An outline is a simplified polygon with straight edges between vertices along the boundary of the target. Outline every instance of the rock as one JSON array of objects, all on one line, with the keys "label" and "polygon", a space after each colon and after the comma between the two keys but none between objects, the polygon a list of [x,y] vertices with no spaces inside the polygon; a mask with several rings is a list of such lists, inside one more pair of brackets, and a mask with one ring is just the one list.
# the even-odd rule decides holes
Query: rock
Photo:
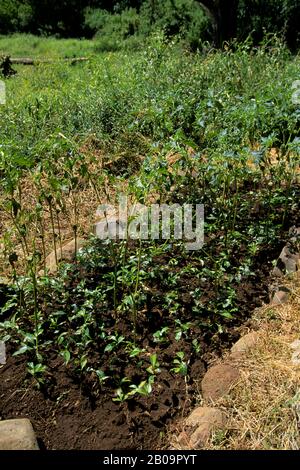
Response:
[{"label": "rock", "polygon": [[116,240],[114,239],[122,238],[123,235],[126,236],[127,227],[128,205],[127,198],[121,207],[116,207],[112,205],[104,204],[101,206],[99,206],[96,212],[96,221],[94,225],[94,233],[100,240],[111,239]]},{"label": "rock", "polygon": [[185,431],[183,431],[179,434],[180,435],[175,437],[176,442],[174,444],[176,448],[178,444],[180,448],[182,451],[183,449],[188,450],[189,448],[189,444],[190,438],[189,434]]},{"label": "rock", "polygon": [[[57,246],[57,257],[58,263],[62,261],[71,262],[75,259],[75,239],[62,246],[62,252],[59,246]],[[58,266],[56,262],[55,251],[54,251],[48,255],[45,260],[47,269],[50,274],[54,274],[58,271]],[[81,238],[77,238],[77,251],[85,244],[85,240]],[[44,274],[43,269],[39,274]]]},{"label": "rock", "polygon": [[227,394],[232,386],[238,381],[239,376],[239,372],[238,368],[233,366],[229,364],[222,364],[211,367],[205,375],[202,381],[201,385],[203,398],[206,400],[210,400],[215,401]]},{"label": "rock", "polygon": [[296,340],[293,342],[288,345],[293,349],[296,350],[300,349],[300,340],[296,339],[298,340]]},{"label": "rock", "polygon": [[270,304],[275,306],[287,303],[289,300],[290,295],[290,291],[286,288],[280,287],[272,296]]},{"label": "rock", "polygon": [[31,422],[27,419],[11,419],[13,420],[0,421],[0,450],[39,450],[37,440]]},{"label": "rock", "polygon": [[195,409],[187,419],[186,424],[187,427],[192,427],[195,429],[192,433],[188,444],[188,448],[197,450],[203,447],[207,442],[211,436],[213,431],[219,429],[223,429],[226,424],[226,418],[224,413],[220,410],[216,408],[210,407],[200,407]]},{"label": "rock", "polygon": [[241,355],[245,353],[254,348],[258,340],[258,333],[256,332],[250,332],[242,337],[233,345],[231,349],[231,353],[236,356]]},{"label": "rock", "polygon": [[294,226],[290,228],[289,232],[290,240],[292,243],[296,243],[300,241],[300,227],[298,227]]},{"label": "rock", "polygon": [[186,417],[185,426],[186,426],[190,428],[195,428],[202,424],[206,419],[212,417],[210,416],[214,416],[214,411],[220,411],[216,408],[210,407],[204,407],[200,406],[200,407],[195,408],[187,418]]},{"label": "rock", "polygon": [[6,347],[4,342],[2,341],[0,341],[0,366],[6,364]]},{"label": "rock", "polygon": [[291,348],[295,351],[294,352],[292,355],[292,356],[291,360],[294,365],[300,365],[300,340],[295,340],[295,341],[289,344],[290,348]]},{"label": "rock", "polygon": [[294,243],[288,243],[283,249],[278,259],[275,267],[273,270],[273,275],[280,276],[287,274],[297,272],[299,264],[300,256],[299,252],[293,247]]},{"label": "rock", "polygon": [[293,365],[300,365],[300,350],[296,350],[292,355],[291,361]]},{"label": "rock", "polygon": [[205,446],[211,436],[212,432],[218,429],[224,429],[227,421],[224,413],[219,409],[211,407],[198,407],[185,419],[183,431],[175,438],[174,445],[174,449],[178,449],[179,445],[180,450],[189,450],[193,449],[198,450]]}]

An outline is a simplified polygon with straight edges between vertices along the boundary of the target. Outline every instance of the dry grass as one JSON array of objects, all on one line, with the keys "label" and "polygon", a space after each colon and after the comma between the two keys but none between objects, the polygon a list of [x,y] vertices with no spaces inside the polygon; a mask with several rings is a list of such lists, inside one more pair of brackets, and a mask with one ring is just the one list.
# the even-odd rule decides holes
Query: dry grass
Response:
[{"label": "dry grass", "polygon": [[255,348],[239,361],[241,373],[241,380],[232,390],[229,396],[219,401],[216,406],[225,411],[228,418],[227,430],[223,432],[216,432],[207,449],[258,450],[296,450],[300,449],[300,366],[292,362],[293,350],[290,345],[294,341],[300,339],[300,275],[286,281],[286,285],[292,290],[292,299],[288,304],[275,307],[265,307],[257,311],[253,320],[254,326],[259,332],[259,340]]},{"label": "dry grass", "polygon": [[[102,174],[102,163],[96,162],[87,155],[86,162],[91,174],[98,177],[102,176],[102,185],[98,187],[96,195],[95,190],[89,182],[83,181],[76,190],[75,196],[61,195],[64,209],[59,212],[59,221],[55,213],[54,229],[58,251],[66,242],[74,238],[74,232],[72,228],[75,223],[74,216],[74,206],[76,197],[78,236],[85,237],[93,232],[93,226],[97,219],[96,211],[99,204],[117,204],[117,194],[126,190],[127,183],[121,180],[113,184],[108,177]],[[18,274],[24,274],[26,263],[20,239],[12,221],[9,211],[0,210],[0,277],[11,278],[12,270],[8,260],[8,255],[13,252],[18,255],[18,261],[16,268]],[[38,200],[39,191],[34,182],[34,173],[26,176],[21,180],[22,206],[28,216],[36,205]],[[43,218],[45,255],[42,259],[54,250],[54,246],[49,207],[44,202],[43,207]],[[27,241],[30,254],[37,249],[43,256],[43,248],[41,239],[36,233],[36,225],[33,221],[30,225],[25,218],[28,232]],[[47,175],[40,175],[43,186],[47,189]],[[5,196],[0,194],[0,206],[5,207]]]}]

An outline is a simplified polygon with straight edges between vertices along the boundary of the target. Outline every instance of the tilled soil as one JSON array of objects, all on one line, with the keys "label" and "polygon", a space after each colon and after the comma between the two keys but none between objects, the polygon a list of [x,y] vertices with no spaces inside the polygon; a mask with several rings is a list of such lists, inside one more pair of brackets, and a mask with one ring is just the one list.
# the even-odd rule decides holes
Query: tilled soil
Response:
[{"label": "tilled soil", "polygon": [[[254,281],[240,286],[238,294],[240,307],[239,320],[229,324],[221,335],[210,335],[193,326],[191,339],[175,340],[174,335],[170,335],[168,344],[155,344],[149,340],[149,323],[140,334],[140,342],[159,357],[160,371],[156,378],[151,395],[145,397],[137,395],[122,403],[113,402],[112,388],[107,383],[101,388],[94,383],[92,378],[79,377],[74,374],[53,351],[49,350],[49,356],[46,382],[42,389],[38,389],[26,370],[26,359],[22,356],[12,357],[9,350],[7,364],[0,369],[0,419],[27,418],[31,420],[38,436],[40,447],[46,449],[108,450],[123,449],[162,449],[168,447],[169,427],[190,412],[199,396],[200,384],[210,362],[219,355],[239,337],[238,327],[267,296],[267,280],[258,282]],[[115,368],[116,376],[127,376],[136,384],[143,378],[136,364],[129,364],[125,352],[121,350]],[[170,371],[176,351],[183,351],[190,358],[189,375],[185,377]],[[197,336],[202,352],[197,356],[192,351],[191,340]],[[118,325],[126,333],[129,325]],[[95,363],[101,358],[95,353]],[[102,356],[101,367],[105,370]]]},{"label": "tilled soil", "polygon": [[[202,281],[184,274],[180,276],[176,287],[179,297],[181,321],[190,323],[189,333],[176,338],[174,327],[174,316],[162,308],[165,293],[160,280],[154,278],[151,286],[152,296],[139,316],[134,336],[132,329],[132,319],[125,315],[115,320],[110,310],[97,313],[106,323],[106,334],[113,334],[116,330],[126,338],[130,338],[145,350],[143,364],[147,363],[151,354],[157,354],[160,372],[156,374],[151,394],[145,396],[137,394],[122,402],[113,401],[118,382],[126,376],[135,385],[148,378],[137,359],[128,360],[128,351],[121,345],[114,355],[108,354],[101,343],[93,342],[89,354],[89,360],[95,371],[99,367],[111,377],[100,385],[96,376],[77,373],[71,365],[66,365],[52,342],[46,352],[47,370],[44,384],[39,389],[27,370],[27,358],[23,356],[12,356],[16,346],[8,345],[7,363],[0,368],[0,419],[29,418],[33,424],[41,448],[57,450],[114,450],[135,449],[154,450],[168,448],[171,429],[176,428],[176,422],[187,415],[197,403],[201,389],[201,381],[210,363],[219,356],[239,338],[239,329],[250,317],[255,308],[268,301],[268,285],[272,262],[281,251],[278,244],[260,251],[253,267],[254,274],[233,286],[236,293],[238,312],[231,318],[220,318],[221,328],[203,326],[201,317],[197,322],[192,308],[193,300],[191,293]],[[184,376],[172,371],[177,351],[182,351],[188,361],[188,375]],[[216,287],[204,282],[201,286],[203,302],[209,305],[217,294]],[[168,327],[168,340],[159,342],[153,341],[153,333],[163,327]],[[68,279],[65,289],[73,289],[80,277],[87,275],[79,270],[74,278]],[[59,306],[45,300],[45,316]],[[162,257],[153,261],[155,265],[164,266],[170,261]],[[242,249],[235,255],[236,263],[243,254]],[[197,339],[198,349],[196,353],[193,343]],[[93,273],[93,282],[97,281],[97,273]],[[181,270],[180,264],[174,269]]]},{"label": "tilled soil", "polygon": [[[32,422],[37,434],[41,448],[52,449],[84,449],[88,450],[129,449],[155,449],[164,447],[166,439],[165,425],[177,416],[186,413],[191,405],[189,386],[182,380],[170,376],[165,370],[161,371],[159,382],[155,388],[152,395],[146,398],[131,400],[123,404],[118,404],[113,402],[110,394],[101,394],[97,400],[88,395],[82,386],[72,380],[56,360],[51,363],[51,371],[55,385],[49,396],[35,388],[26,381],[27,376],[24,361],[20,359],[10,358],[7,364],[1,370],[0,399],[1,419],[28,417]],[[199,361],[192,366],[197,379],[203,375],[205,368],[203,362]]]}]

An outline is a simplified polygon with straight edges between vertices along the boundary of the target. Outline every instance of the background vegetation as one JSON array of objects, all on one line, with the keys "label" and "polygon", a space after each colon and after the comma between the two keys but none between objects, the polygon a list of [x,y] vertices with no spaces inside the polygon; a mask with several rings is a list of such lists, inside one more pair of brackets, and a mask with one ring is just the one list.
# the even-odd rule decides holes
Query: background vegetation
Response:
[{"label": "background vegetation", "polygon": [[113,50],[123,47],[141,47],[144,41],[153,31],[164,30],[166,37],[180,36],[193,50],[199,47],[207,40],[219,47],[223,42],[235,38],[242,41],[250,35],[256,45],[268,33],[282,34],[290,47],[295,49],[299,44],[300,3],[296,0],[284,0],[279,2],[275,0],[206,0],[202,1],[192,0],[123,0],[119,1],[91,0],[65,0],[59,2],[55,0],[0,0],[0,34],[23,32],[44,35],[55,35],[59,37],[88,37],[97,36],[100,49],[105,50]]}]

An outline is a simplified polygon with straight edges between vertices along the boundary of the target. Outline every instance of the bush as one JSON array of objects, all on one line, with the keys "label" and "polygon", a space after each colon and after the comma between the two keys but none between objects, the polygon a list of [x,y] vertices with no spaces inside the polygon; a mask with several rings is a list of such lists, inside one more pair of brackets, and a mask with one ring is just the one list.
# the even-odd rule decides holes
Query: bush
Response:
[{"label": "bush", "polygon": [[30,4],[26,2],[16,1],[12,2],[11,0],[1,0],[0,5],[0,34],[4,34],[21,30],[26,32],[29,28],[33,18],[33,12],[32,8]]},{"label": "bush", "polygon": [[300,43],[300,39],[298,29],[300,18],[300,4],[298,0],[284,0],[280,2],[277,0],[240,0],[239,4],[238,19],[238,36],[240,40],[246,39],[247,35],[251,35],[256,43],[262,40],[266,33],[282,33],[291,48],[295,49]]},{"label": "bush", "polygon": [[200,47],[202,41],[211,38],[211,30],[210,21],[198,3],[193,0],[167,0],[163,2],[150,0],[146,0],[142,5],[139,11],[134,8],[129,8],[119,12],[111,13],[105,10],[88,8],[85,14],[85,26],[95,33],[98,39],[97,50],[101,51],[110,50],[116,50],[122,47],[137,48],[140,42],[141,43],[155,31],[163,31],[167,38],[178,36],[190,46],[194,50]]},{"label": "bush", "polygon": [[135,8],[126,9],[120,13],[115,13],[113,14],[105,10],[87,8],[85,15],[85,26],[92,30],[96,35],[97,42],[96,51],[100,52],[103,51],[114,51],[119,49],[122,47],[122,43],[132,37],[137,35],[139,27],[139,16]]},{"label": "bush", "polygon": [[210,21],[199,4],[193,0],[167,0],[163,2],[146,0],[141,9],[140,33],[146,37],[155,30],[163,30],[167,37],[173,37],[178,35],[190,45],[194,49],[198,48],[203,40],[211,39]]}]

